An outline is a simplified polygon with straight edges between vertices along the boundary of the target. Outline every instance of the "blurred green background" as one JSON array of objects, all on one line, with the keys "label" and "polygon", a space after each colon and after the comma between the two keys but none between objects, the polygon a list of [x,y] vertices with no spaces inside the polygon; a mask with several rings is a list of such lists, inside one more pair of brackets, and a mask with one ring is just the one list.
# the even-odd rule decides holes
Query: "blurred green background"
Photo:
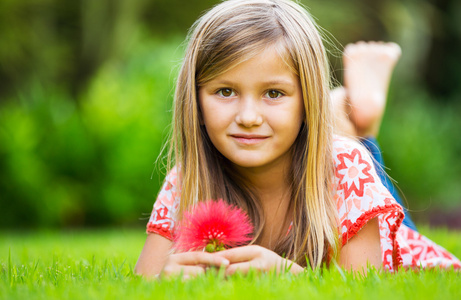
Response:
[{"label": "blurred green background", "polygon": [[[0,228],[32,228],[118,226],[133,226],[144,227],[165,172],[155,164],[169,129],[175,77],[184,49],[183,41],[188,29],[201,13],[219,1],[155,0],[1,0],[0,8]],[[403,54],[393,78],[387,110],[379,139],[390,174],[397,181],[407,200],[414,219],[421,222],[461,227],[461,117],[461,0],[311,0],[304,1],[324,31],[336,80],[341,83],[341,52],[343,45],[360,40],[376,40],[395,41],[401,45]]]}]

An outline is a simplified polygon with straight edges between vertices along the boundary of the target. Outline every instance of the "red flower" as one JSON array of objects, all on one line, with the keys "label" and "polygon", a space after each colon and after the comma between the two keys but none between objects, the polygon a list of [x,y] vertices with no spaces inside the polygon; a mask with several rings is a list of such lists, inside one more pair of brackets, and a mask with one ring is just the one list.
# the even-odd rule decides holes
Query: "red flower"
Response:
[{"label": "red flower", "polygon": [[209,252],[213,252],[247,244],[251,239],[250,235],[253,231],[253,227],[248,217],[244,211],[239,208],[227,204],[221,199],[217,201],[208,201],[199,203],[191,212],[186,212],[182,221],[179,225],[175,241],[175,249],[181,251],[200,251],[205,250]]}]

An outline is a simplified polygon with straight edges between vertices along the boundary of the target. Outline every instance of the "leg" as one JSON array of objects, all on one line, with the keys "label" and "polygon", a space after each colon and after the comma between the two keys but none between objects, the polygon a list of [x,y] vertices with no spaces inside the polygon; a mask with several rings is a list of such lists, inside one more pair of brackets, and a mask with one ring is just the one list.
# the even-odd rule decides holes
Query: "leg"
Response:
[{"label": "leg", "polygon": [[360,137],[364,145],[370,152],[374,159],[377,172],[382,182],[391,193],[395,199],[405,210],[404,224],[415,230],[417,230],[409,215],[401,198],[383,168],[384,164],[380,149],[376,139],[384,112],[390,78],[395,65],[401,53],[400,47],[392,43],[368,43],[360,42],[356,44],[351,44],[346,47],[344,53],[345,79],[345,88],[337,88],[331,92],[336,125],[338,133]]},{"label": "leg", "polygon": [[334,119],[335,127],[335,133],[345,136],[350,136],[354,137],[357,136],[357,132],[355,126],[350,118],[350,109],[347,109],[349,105],[346,100],[346,89],[343,87],[338,87],[330,91],[330,96],[333,106]]},{"label": "leg", "polygon": [[358,135],[363,137],[370,136],[377,137],[385,107],[389,83],[394,68],[401,54],[401,49],[397,44],[372,42],[368,43],[360,42],[359,43],[347,45],[344,51],[343,59],[344,67],[344,83],[347,93],[350,110],[350,117],[356,128]]}]

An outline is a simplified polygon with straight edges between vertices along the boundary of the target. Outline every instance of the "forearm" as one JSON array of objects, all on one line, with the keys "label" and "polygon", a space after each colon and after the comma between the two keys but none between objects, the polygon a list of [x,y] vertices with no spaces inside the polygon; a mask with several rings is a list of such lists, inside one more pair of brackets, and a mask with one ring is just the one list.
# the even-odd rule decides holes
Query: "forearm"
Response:
[{"label": "forearm", "polygon": [[151,277],[159,274],[168,258],[171,248],[172,242],[165,238],[159,235],[155,234],[149,234],[146,239],[146,241],[135,267],[134,272],[140,275],[147,277]]},{"label": "forearm", "polygon": [[156,260],[149,259],[148,257],[144,256],[144,257],[141,255],[136,264],[134,270],[135,273],[144,277],[153,277],[159,275],[165,263],[165,260],[160,261]]}]

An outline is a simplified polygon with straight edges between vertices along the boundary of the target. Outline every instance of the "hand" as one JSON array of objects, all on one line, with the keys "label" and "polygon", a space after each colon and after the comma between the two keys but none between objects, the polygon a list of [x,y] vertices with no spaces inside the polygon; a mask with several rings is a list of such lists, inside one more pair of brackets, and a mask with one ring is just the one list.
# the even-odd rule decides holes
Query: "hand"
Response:
[{"label": "hand", "polygon": [[287,259],[284,259],[274,252],[266,248],[255,245],[248,246],[244,246],[218,252],[213,255],[219,256],[228,260],[230,264],[226,269],[226,274],[229,275],[239,271],[245,274],[251,269],[262,271],[269,271],[274,270],[277,272],[288,270],[293,273],[298,273],[304,270],[303,268],[297,264]]},{"label": "hand", "polygon": [[160,276],[164,277],[169,277],[175,275],[182,274],[183,278],[187,279],[192,276],[193,277],[205,273],[206,269],[211,266],[219,267],[222,266],[229,266],[229,260],[221,256],[214,255],[210,253],[206,252],[183,252],[185,253],[171,254],[166,261],[160,274]]}]

